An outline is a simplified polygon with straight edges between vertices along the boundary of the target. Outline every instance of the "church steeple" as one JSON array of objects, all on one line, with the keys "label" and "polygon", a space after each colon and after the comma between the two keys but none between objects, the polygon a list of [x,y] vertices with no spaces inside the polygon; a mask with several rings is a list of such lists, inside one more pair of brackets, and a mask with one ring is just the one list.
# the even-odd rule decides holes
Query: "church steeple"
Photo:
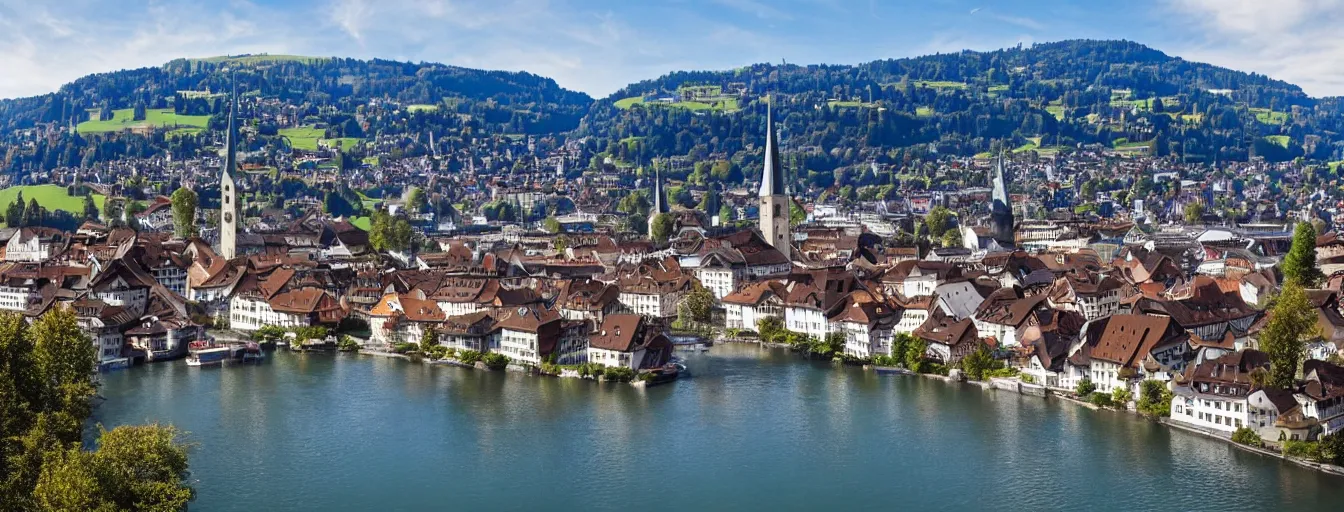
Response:
[{"label": "church steeple", "polygon": [[791,202],[786,191],[786,181],[778,150],[778,143],[773,121],[772,106],[768,105],[767,116],[765,157],[759,193],[759,227],[762,237],[772,246],[781,252],[786,258],[791,256],[791,228],[790,224]]},{"label": "church steeple", "polygon": [[652,190],[652,203],[648,220],[648,235],[651,240],[654,239],[653,228],[655,221],[660,214],[670,213],[670,209],[667,202],[660,171],[655,165]]},{"label": "church steeple", "polygon": [[230,101],[230,107],[227,127],[225,157],[221,172],[221,204],[220,227],[220,255],[227,259],[233,259],[236,255],[237,218],[236,189],[233,174],[237,166],[236,157],[236,126],[237,106],[236,83],[233,83]]},{"label": "church steeple", "polygon": [[1004,246],[1011,246],[1015,244],[1014,224],[1014,215],[1012,209],[1011,200],[1007,191],[1007,185],[1004,170],[1003,158],[1001,154],[997,160],[993,171],[991,205],[991,219],[993,230],[993,238]]},{"label": "church steeple", "polygon": [[759,196],[764,197],[772,195],[786,195],[786,181],[784,175],[784,168],[781,163],[778,151],[778,144],[773,122],[772,105],[767,105],[767,126],[766,155]]}]

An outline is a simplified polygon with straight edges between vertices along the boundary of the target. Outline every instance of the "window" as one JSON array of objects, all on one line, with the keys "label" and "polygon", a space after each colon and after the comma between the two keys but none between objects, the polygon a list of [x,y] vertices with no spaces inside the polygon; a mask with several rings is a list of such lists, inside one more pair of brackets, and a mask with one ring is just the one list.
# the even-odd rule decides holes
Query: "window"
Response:
[{"label": "window", "polygon": [[773,217],[777,217],[781,216],[781,207],[779,204],[775,204],[773,208]]}]

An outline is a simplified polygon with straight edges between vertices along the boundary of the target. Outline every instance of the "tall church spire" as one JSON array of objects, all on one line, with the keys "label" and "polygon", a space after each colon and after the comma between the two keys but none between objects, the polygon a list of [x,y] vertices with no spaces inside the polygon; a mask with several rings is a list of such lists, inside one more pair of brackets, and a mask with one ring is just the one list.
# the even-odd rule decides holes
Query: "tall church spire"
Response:
[{"label": "tall church spire", "polygon": [[1002,154],[997,159],[993,173],[992,184],[992,190],[991,221],[993,229],[993,238],[1004,247],[1015,245],[1014,224],[1014,215],[1012,209],[1011,200],[1008,194]]},{"label": "tall church spire", "polygon": [[236,256],[237,217],[236,190],[233,174],[237,167],[236,156],[237,135],[236,130],[237,103],[236,82],[232,85],[226,142],[225,156],[221,174],[220,255],[229,260]]},{"label": "tall church spire", "polygon": [[767,137],[765,150],[766,154],[759,196],[764,197],[771,195],[786,195],[786,181],[784,177],[784,168],[781,163],[778,151],[778,144],[773,121],[772,109],[773,97],[767,107]]},{"label": "tall church spire", "polygon": [[655,214],[664,213],[669,213],[670,209],[668,205],[665,191],[660,169],[655,166],[655,174],[653,180],[653,204],[651,209]]},{"label": "tall church spire", "polygon": [[772,107],[768,106],[767,115],[765,158],[759,194],[759,228],[764,239],[783,254],[787,259],[791,254],[791,228],[790,224],[791,202],[787,195],[786,184],[778,150],[778,143],[774,127]]}]

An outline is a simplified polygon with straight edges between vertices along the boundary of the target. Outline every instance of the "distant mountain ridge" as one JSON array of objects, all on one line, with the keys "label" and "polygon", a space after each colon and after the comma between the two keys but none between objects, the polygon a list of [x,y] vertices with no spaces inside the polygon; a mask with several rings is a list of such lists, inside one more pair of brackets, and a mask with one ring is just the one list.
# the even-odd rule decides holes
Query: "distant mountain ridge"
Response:
[{"label": "distant mountain ridge", "polygon": [[[321,127],[314,137],[366,140],[375,135],[437,133],[446,145],[485,135],[593,136],[600,151],[629,163],[668,157],[729,158],[741,165],[759,162],[766,96],[774,94],[783,143],[794,167],[821,174],[863,162],[891,160],[904,150],[966,155],[1005,150],[1059,151],[1085,144],[1099,144],[1206,162],[1250,158],[1344,160],[1344,103],[1338,97],[1312,98],[1295,85],[1261,75],[1188,61],[1131,41],[1072,40],[982,52],[970,51],[874,61],[856,65],[752,65],[726,71],[678,71],[628,85],[605,99],[561,88],[554,80],[525,72],[485,71],[439,64],[285,55],[245,55],[174,60],[159,66],[83,76],[50,94],[0,101],[0,144],[9,154],[0,170],[21,171],[167,152],[189,156],[202,142],[180,142],[183,135],[208,137],[217,127],[220,105],[211,95],[227,90],[235,73],[240,91],[293,107],[304,127]],[[14,151],[21,131],[46,123],[63,127],[92,119],[115,123],[131,113],[214,117],[200,129],[181,130],[175,135],[85,131],[77,138],[42,142],[52,147]],[[365,111],[364,106],[382,100],[413,107],[407,112]],[[262,136],[276,135],[276,128],[262,125]],[[96,141],[110,138],[125,142],[111,146]],[[281,144],[270,139],[253,142],[263,146]]]}]

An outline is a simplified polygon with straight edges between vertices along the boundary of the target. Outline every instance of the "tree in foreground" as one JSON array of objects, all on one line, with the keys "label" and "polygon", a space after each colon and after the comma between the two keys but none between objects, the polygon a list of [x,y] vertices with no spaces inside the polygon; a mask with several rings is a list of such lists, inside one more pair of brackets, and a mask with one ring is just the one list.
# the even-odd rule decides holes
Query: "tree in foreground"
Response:
[{"label": "tree in foreground", "polygon": [[1290,250],[1285,256],[1281,264],[1281,269],[1287,281],[1295,281],[1303,287],[1314,287],[1325,277],[1316,265],[1316,235],[1314,227],[1309,223],[1300,222],[1296,225]]},{"label": "tree in foreground", "polygon": [[181,238],[188,238],[196,235],[198,231],[195,218],[198,205],[198,198],[196,193],[189,188],[180,187],[171,195],[171,205],[174,223],[175,235]]},{"label": "tree in foreground", "polygon": [[671,214],[663,213],[656,215],[652,222],[651,234],[654,241],[658,243],[666,242],[670,237],[674,228],[674,220]]},{"label": "tree in foreground", "polygon": [[78,326],[74,314],[69,309],[55,308],[28,326],[20,314],[0,313],[0,511],[52,510],[56,511],[183,510],[193,494],[186,482],[187,460],[185,448],[177,441],[178,431],[157,425],[138,427],[125,426],[101,433],[96,451],[81,450],[83,423],[89,418],[95,389],[90,378],[96,370],[94,345]]},{"label": "tree in foreground", "polygon": [[[710,291],[698,282],[695,282],[690,292],[683,298],[682,303],[684,311],[679,311],[679,315],[679,319],[684,321],[688,320],[698,323],[706,323],[710,321],[714,302],[714,298]],[[688,318],[680,318],[685,315]]]},{"label": "tree in foreground", "polygon": [[1164,383],[1156,380],[1145,380],[1140,385],[1140,396],[1136,406],[1140,413],[1155,417],[1169,416],[1171,403],[1173,396]]},{"label": "tree in foreground", "polygon": [[188,460],[186,450],[178,441],[179,432],[172,427],[148,425],[144,426],[121,426],[110,431],[102,430],[97,449],[91,452],[73,446],[48,456],[33,492],[34,499],[41,510],[63,511],[108,510],[183,511],[193,496],[193,489],[183,484],[187,477]]},{"label": "tree in foreground", "polygon": [[1269,320],[1259,337],[1260,348],[1269,356],[1271,366],[1264,385],[1279,389],[1290,389],[1295,385],[1298,369],[1306,354],[1306,340],[1316,332],[1317,315],[1312,307],[1303,287],[1296,280],[1290,279],[1284,286],[1269,314]]}]

